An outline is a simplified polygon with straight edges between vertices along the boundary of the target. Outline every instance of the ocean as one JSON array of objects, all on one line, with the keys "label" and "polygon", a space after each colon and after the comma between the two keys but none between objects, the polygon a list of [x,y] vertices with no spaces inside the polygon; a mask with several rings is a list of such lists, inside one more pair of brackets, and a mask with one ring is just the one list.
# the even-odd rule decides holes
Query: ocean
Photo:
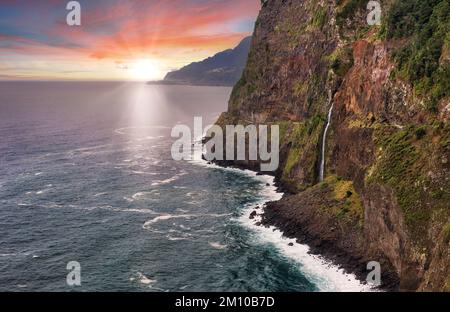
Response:
[{"label": "ocean", "polygon": [[[197,159],[189,161],[174,161],[171,156],[171,128],[178,124],[192,125],[195,116],[201,116],[206,124],[213,123],[222,111],[226,111],[231,89],[220,87],[164,86],[132,82],[0,82],[0,291],[122,291],[141,292],[252,291],[256,292],[353,291],[370,290],[351,275],[344,272],[320,257],[308,254],[308,247],[286,238],[277,229],[257,227],[249,215],[254,207],[282,197],[273,185],[273,178],[242,170],[221,168]],[[80,264],[81,286],[69,286],[66,281],[67,264],[73,260]]]}]

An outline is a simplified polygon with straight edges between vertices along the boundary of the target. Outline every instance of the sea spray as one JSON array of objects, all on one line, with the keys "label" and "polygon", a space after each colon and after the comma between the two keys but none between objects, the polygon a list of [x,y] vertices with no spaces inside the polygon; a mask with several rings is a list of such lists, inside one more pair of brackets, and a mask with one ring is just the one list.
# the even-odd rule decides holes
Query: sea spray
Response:
[{"label": "sea spray", "polygon": [[284,256],[295,261],[299,266],[301,271],[309,280],[315,284],[319,291],[349,291],[353,292],[374,291],[374,289],[367,285],[361,283],[354,274],[348,274],[336,265],[320,256],[310,254],[310,248],[306,245],[297,243],[296,239],[291,239],[284,236],[283,232],[273,226],[269,227],[259,226],[262,216],[257,214],[252,220],[250,217],[257,205],[264,208],[267,202],[280,200],[283,194],[279,192],[274,184],[274,177],[266,176],[257,176],[254,178],[258,179],[266,185],[261,191],[261,200],[259,203],[250,205],[245,208],[243,215],[238,219],[241,223],[254,232],[260,243],[267,244],[271,244]]}]

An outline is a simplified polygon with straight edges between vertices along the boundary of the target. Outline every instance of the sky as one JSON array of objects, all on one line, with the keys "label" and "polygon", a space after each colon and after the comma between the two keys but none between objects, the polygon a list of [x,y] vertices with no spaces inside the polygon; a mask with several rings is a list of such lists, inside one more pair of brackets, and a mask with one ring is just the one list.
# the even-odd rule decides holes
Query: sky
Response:
[{"label": "sky", "polygon": [[260,9],[260,0],[79,0],[81,7],[81,26],[68,26],[67,15],[72,11],[65,8],[70,0],[0,0],[0,80],[157,80],[163,78],[167,72],[181,67],[194,61],[199,61],[216,53],[235,46],[245,37],[252,33],[257,15]]}]

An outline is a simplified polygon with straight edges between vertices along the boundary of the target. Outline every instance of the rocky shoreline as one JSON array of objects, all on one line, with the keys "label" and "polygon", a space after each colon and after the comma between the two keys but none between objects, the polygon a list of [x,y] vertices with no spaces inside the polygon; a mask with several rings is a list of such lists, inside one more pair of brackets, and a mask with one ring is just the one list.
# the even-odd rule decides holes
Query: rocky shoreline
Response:
[{"label": "rocky shoreline", "polygon": [[[267,203],[263,211],[261,226],[269,227],[273,226],[283,232],[284,236],[295,239],[300,244],[309,245],[311,254],[323,257],[348,273],[354,274],[364,285],[369,271],[366,269],[367,263],[371,261],[363,252],[356,250],[355,246],[357,242],[351,238],[354,234],[340,232],[338,228],[330,224],[330,220],[320,218],[317,215],[313,216],[314,212],[309,209],[299,209],[290,204],[294,199],[292,195],[288,195],[279,201]],[[382,284],[378,289],[388,291],[398,291],[399,287],[399,279],[395,272],[389,263],[383,260],[382,268],[390,267],[388,270],[383,269],[381,278]],[[342,247],[346,245],[348,249]]]},{"label": "rocky shoreline", "polygon": [[[287,235],[311,246],[311,252],[321,254],[365,280],[367,263],[374,261],[381,263],[383,289],[407,291],[450,291],[450,247],[449,171],[450,133],[448,113],[448,94],[443,74],[448,72],[449,56],[444,40],[447,29],[449,7],[445,1],[429,2],[414,0],[409,4],[412,9],[405,10],[403,1],[397,0],[384,4],[383,12],[394,17],[385,19],[383,27],[366,28],[365,5],[358,1],[322,2],[272,0],[263,5],[256,24],[247,64],[241,79],[232,90],[227,112],[220,116],[216,124],[226,131],[226,125],[278,125],[280,130],[278,181],[289,193],[281,201],[268,204],[263,219],[263,225],[275,225]],[[423,14],[427,17],[415,22],[417,29],[434,30],[433,37],[436,41],[425,40],[419,44],[419,38],[429,38],[403,31],[404,24]],[[231,165],[258,171],[259,163],[240,161]],[[407,70],[406,63],[434,69],[411,71],[409,78],[403,76]],[[414,61],[425,52],[433,63],[432,67]],[[402,31],[386,36],[386,29]],[[328,126],[326,145],[322,140]],[[324,160],[324,181],[320,177]],[[436,44],[435,49],[427,46],[428,42]],[[333,94],[331,102],[326,95]],[[432,77],[442,77],[432,82]]]},{"label": "rocky shoreline", "polygon": [[[382,267],[381,278],[382,285],[377,289],[384,291],[399,291],[399,279],[394,269],[387,259],[380,255],[370,257],[363,247],[362,237],[352,224],[346,225],[340,224],[331,216],[327,216],[316,211],[319,204],[327,204],[324,196],[327,190],[321,189],[318,193],[310,194],[291,194],[275,174],[275,185],[280,193],[285,194],[281,200],[266,203],[263,207],[257,205],[249,217],[252,221],[259,215],[262,221],[255,221],[255,225],[268,228],[273,226],[282,232],[285,237],[296,240],[300,244],[309,246],[310,254],[320,256],[329,261],[347,273],[354,274],[364,285],[369,272],[366,267],[370,261],[379,261]],[[224,161],[213,162],[220,166],[254,171],[259,175],[266,175],[269,173],[259,172],[257,164],[239,163]]]}]

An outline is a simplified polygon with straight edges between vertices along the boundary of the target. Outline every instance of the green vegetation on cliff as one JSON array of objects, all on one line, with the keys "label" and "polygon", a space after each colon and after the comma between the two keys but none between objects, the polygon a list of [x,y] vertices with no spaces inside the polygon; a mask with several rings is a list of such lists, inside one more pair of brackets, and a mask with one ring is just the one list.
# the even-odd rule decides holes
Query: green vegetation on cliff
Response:
[{"label": "green vegetation on cliff", "polygon": [[337,0],[337,4],[341,6],[341,8],[338,12],[336,16],[336,18],[338,26],[342,26],[343,25],[345,20],[350,18],[354,16],[357,11],[363,8],[366,6],[368,1],[364,0]]},{"label": "green vegetation on cliff", "polygon": [[364,221],[364,210],[360,196],[356,191],[352,182],[332,175],[326,178],[325,181],[320,184],[319,187],[325,190],[329,189],[329,197],[335,201],[335,204],[327,207],[322,207],[322,210],[334,216],[339,219],[349,222],[353,222],[362,228]]},{"label": "green vegetation on cliff", "polygon": [[[300,198],[311,207],[286,207],[287,215],[304,213],[301,209],[317,210],[318,219],[337,220],[336,224],[345,226],[345,232],[356,233],[369,243],[360,256],[384,255],[395,268],[401,282],[405,281],[409,290],[421,289],[442,290],[450,279],[448,254],[439,250],[446,250],[450,241],[450,188],[448,175],[450,163],[450,128],[444,108],[448,103],[450,84],[450,3],[446,0],[390,0],[382,3],[382,26],[367,27],[367,0],[311,1],[293,1],[273,0],[265,2],[256,25],[253,44],[244,74],[234,89],[230,101],[228,113],[222,116],[218,124],[253,123],[276,124],[280,125],[280,167],[276,176],[283,187],[294,194],[292,201]],[[334,110],[326,148],[326,177],[324,183],[317,183],[321,152],[321,140],[329,107],[328,91],[333,93]]]},{"label": "green vegetation on cliff", "polygon": [[450,95],[450,61],[449,57],[450,33],[450,4],[448,0],[398,0],[393,3],[382,30],[385,39],[407,39],[407,43],[394,54],[398,67],[397,71],[398,75],[414,85],[417,94],[428,98],[427,107],[430,111],[435,111],[438,103],[441,99]]},{"label": "green vegetation on cliff", "polygon": [[289,189],[293,191],[299,191],[305,189],[307,185],[297,182],[295,177],[297,176],[299,170],[303,171],[306,175],[305,179],[311,184],[315,181],[315,167],[318,156],[318,151],[317,146],[319,143],[322,130],[326,120],[321,116],[317,115],[312,118],[304,122],[291,122],[285,121],[279,122],[281,140],[280,144],[282,149],[287,152],[286,160],[282,164],[281,173],[281,180],[284,184],[293,186]]},{"label": "green vegetation on cliff", "polygon": [[450,189],[446,181],[445,170],[448,166],[450,150],[447,142],[450,138],[450,125],[438,122],[421,126],[413,124],[400,130],[387,126],[378,126],[374,133],[374,141],[378,147],[377,161],[367,175],[367,183],[377,183],[386,184],[394,189],[398,203],[405,215],[405,220],[409,230],[416,241],[424,243],[425,235],[430,221],[435,214],[441,215],[444,222],[450,215],[450,209],[447,205],[450,201]]}]

